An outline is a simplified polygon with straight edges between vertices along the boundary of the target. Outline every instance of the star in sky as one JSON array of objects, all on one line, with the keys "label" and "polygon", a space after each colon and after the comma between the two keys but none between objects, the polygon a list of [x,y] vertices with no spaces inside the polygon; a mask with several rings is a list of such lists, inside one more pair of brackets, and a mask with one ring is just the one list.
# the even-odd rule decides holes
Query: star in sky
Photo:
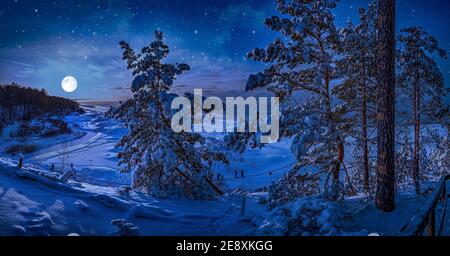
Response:
[{"label": "star in sky", "polygon": [[[276,3],[272,0],[208,0],[159,0],[145,1],[131,0],[125,1],[109,0],[49,1],[35,0],[5,0],[0,3],[0,83],[16,82],[20,84],[47,89],[51,94],[77,98],[120,99],[130,96],[128,88],[132,77],[121,57],[122,53],[118,45],[119,40],[127,40],[137,51],[151,41],[155,30],[163,31],[171,52],[167,62],[185,62],[191,66],[191,70],[177,80],[175,87],[181,90],[196,88],[204,88],[205,93],[224,95],[235,95],[243,93],[248,75],[261,70],[265,65],[247,60],[245,56],[253,47],[264,47],[278,35],[264,26],[264,19],[276,13]],[[446,1],[398,0],[398,27],[421,25],[437,38],[443,47],[450,48],[450,39],[448,29],[450,22],[447,11],[450,7],[450,2]],[[368,3],[368,0],[343,0],[335,11],[337,25],[344,25],[348,19],[354,20],[358,17],[357,8]],[[67,75],[76,76],[80,87],[74,94],[67,95],[59,89],[60,80]],[[448,81],[450,81],[449,61],[440,60],[439,64]]]}]

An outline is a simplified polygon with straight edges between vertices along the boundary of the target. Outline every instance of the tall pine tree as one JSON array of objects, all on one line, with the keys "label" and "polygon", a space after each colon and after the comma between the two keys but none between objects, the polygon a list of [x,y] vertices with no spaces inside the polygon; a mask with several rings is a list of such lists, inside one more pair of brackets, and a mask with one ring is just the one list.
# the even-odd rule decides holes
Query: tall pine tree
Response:
[{"label": "tall pine tree", "polygon": [[444,105],[443,101],[445,94],[444,78],[437,64],[433,59],[431,55],[435,53],[439,56],[443,58],[447,57],[445,50],[439,47],[438,41],[421,27],[409,27],[401,30],[401,34],[397,37],[400,44],[398,53],[399,65],[399,69],[398,84],[403,94],[409,95],[408,106],[412,106],[412,113],[414,128],[414,141],[412,174],[415,187],[416,193],[420,193],[420,175],[421,136],[420,134],[421,130],[422,116],[433,117],[436,109],[442,109]]},{"label": "tall pine tree", "polygon": [[395,0],[378,0],[378,17],[377,72],[378,87],[377,90],[377,142],[378,146],[377,159],[377,185],[375,201],[377,208],[386,211],[393,211],[395,208],[395,142],[394,138],[395,134],[395,67],[395,47],[396,43],[395,34]]},{"label": "tall pine tree", "polygon": [[178,133],[174,132],[171,127],[171,118],[174,112],[171,108],[171,102],[176,95],[167,93],[177,76],[191,68],[186,64],[168,64],[161,62],[169,53],[169,48],[163,41],[163,32],[155,31],[156,38],[138,54],[124,41],[120,42],[120,46],[123,50],[123,58],[127,63],[134,77],[131,87],[133,97],[122,104],[117,108],[110,111],[110,115],[121,120],[129,130],[128,134],[121,139],[117,146],[122,148],[118,155],[123,172],[132,172],[132,186],[144,188],[154,195],[164,197],[173,195],[186,196],[192,198],[210,198],[216,193],[222,193],[220,189],[211,181],[207,174],[211,169],[213,161],[227,161],[222,153],[212,151],[206,146],[204,138],[199,134],[182,132]]},{"label": "tall pine tree", "polygon": [[[341,197],[339,175],[344,153],[343,142],[346,136],[345,132],[346,123],[342,116],[347,112],[341,105],[332,103],[332,82],[338,78],[335,60],[336,53],[339,43],[339,34],[335,26],[332,11],[336,6],[338,0],[297,0],[293,1],[277,0],[277,10],[281,13],[281,17],[275,15],[265,20],[265,24],[272,30],[280,33],[281,37],[277,38],[264,49],[258,47],[248,54],[248,58],[266,63],[270,66],[261,73],[250,76],[247,86],[247,91],[260,87],[265,87],[281,99],[282,103],[280,126],[281,136],[294,137],[291,148],[297,159],[297,163],[290,172],[283,177],[280,182],[270,188],[271,199],[274,204],[282,203],[306,194],[314,193],[311,187],[302,186],[307,179],[304,174],[297,174],[301,168],[307,166],[314,166],[320,170],[325,170],[332,178],[331,190],[326,186],[326,194],[335,199]],[[292,100],[294,92],[302,92],[305,103],[299,104]]]},{"label": "tall pine tree", "polygon": [[353,125],[355,136],[358,140],[357,146],[362,149],[354,153],[362,152],[357,158],[363,161],[356,161],[362,164],[363,189],[369,194],[370,161],[369,160],[369,145],[368,128],[369,116],[373,116],[374,111],[376,79],[376,64],[375,60],[376,52],[376,4],[369,4],[367,9],[363,8],[359,8],[360,24],[354,25],[350,22],[345,28],[341,30],[341,43],[339,49],[339,53],[343,56],[338,62],[338,67],[343,76],[343,81],[333,88],[333,93],[347,105],[347,108],[354,118],[354,123]]}]

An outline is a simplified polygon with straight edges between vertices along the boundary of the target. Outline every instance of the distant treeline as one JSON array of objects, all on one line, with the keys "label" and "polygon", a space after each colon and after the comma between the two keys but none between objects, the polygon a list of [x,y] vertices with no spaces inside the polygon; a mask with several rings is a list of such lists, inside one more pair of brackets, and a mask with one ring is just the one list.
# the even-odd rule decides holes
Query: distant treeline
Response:
[{"label": "distant treeline", "polygon": [[45,89],[37,89],[21,86],[14,83],[9,85],[0,85],[0,121],[5,122],[9,121],[30,119],[37,116],[45,114],[64,114],[72,112],[81,112],[82,110],[77,102],[69,99],[48,95]]}]

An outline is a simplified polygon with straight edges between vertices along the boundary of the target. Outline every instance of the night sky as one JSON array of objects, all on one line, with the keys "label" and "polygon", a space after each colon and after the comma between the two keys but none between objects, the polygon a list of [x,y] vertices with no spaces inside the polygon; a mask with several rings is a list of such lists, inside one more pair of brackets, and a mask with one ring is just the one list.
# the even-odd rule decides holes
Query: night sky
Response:
[{"label": "night sky", "polygon": [[[177,80],[175,90],[192,90],[192,88],[204,88],[205,93],[219,96],[240,94],[244,89],[248,74],[263,69],[262,64],[245,60],[246,53],[255,47],[263,47],[277,36],[263,25],[264,18],[275,13],[275,3],[271,0],[172,0],[130,1],[100,0],[69,1],[4,0],[0,1],[0,84],[14,82],[25,85],[48,90],[50,94],[80,99],[90,99],[113,100],[129,97],[128,85],[132,79],[131,75],[121,57],[122,53],[118,46],[119,40],[127,40],[137,51],[153,39],[154,30],[158,29],[164,32],[171,51],[168,61],[186,62],[193,69]],[[450,0],[398,0],[397,14],[398,20],[398,28],[415,25],[422,26],[439,40],[441,46],[450,51]],[[335,12],[337,24],[342,25],[349,19],[357,18],[357,8],[368,3],[364,0],[342,0]],[[73,75],[78,81],[78,90],[70,94],[63,92],[59,84],[65,75]],[[440,67],[446,78],[446,85],[450,84],[450,61],[439,61]]]}]

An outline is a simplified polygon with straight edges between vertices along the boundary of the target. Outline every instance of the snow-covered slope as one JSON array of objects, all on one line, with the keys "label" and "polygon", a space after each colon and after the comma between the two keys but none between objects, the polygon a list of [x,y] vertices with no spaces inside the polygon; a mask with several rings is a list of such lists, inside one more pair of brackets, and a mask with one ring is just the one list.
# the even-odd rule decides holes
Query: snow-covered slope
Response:
[{"label": "snow-covered slope", "polygon": [[[48,146],[30,156],[25,156],[25,167],[21,170],[17,168],[17,160],[0,155],[0,235],[66,235],[73,233],[84,235],[106,235],[117,234],[117,229],[111,222],[117,219],[124,219],[138,227],[139,234],[146,235],[240,235],[250,234],[254,231],[247,216],[251,216],[264,209],[264,205],[258,204],[259,194],[248,196],[246,202],[248,206],[245,215],[241,215],[241,195],[231,194],[212,201],[196,201],[185,199],[171,199],[159,200],[139,192],[133,192],[129,195],[120,195],[121,186],[129,184],[129,175],[117,172],[114,144],[126,131],[114,121],[103,117],[101,108],[86,108],[86,114],[66,116],[66,120],[83,132],[83,136],[64,143],[48,143]],[[67,183],[62,183],[55,180],[61,173],[48,171],[53,163],[56,167],[57,172],[60,167],[62,155],[68,156],[65,161],[66,166],[73,162],[77,177]],[[232,181],[225,187],[230,191],[244,184],[251,184],[252,177],[234,178],[234,173],[226,173],[227,182]],[[268,182],[255,180],[254,187]],[[254,174],[262,175],[255,170]],[[250,175],[252,171],[246,171]]]},{"label": "snow-covered slope", "polygon": [[[264,149],[247,150],[243,156],[230,154],[231,163],[229,167],[215,166],[215,172],[223,174],[225,178],[221,186],[228,194],[211,201],[199,201],[184,199],[156,199],[138,191],[124,194],[125,186],[130,184],[130,174],[117,172],[115,143],[127,131],[115,121],[104,117],[102,113],[106,109],[99,107],[85,107],[86,114],[65,116],[66,120],[76,132],[77,136],[70,136],[66,138],[57,137],[53,142],[46,139],[36,142],[43,146],[40,150],[25,157],[25,164],[22,170],[17,168],[17,161],[0,153],[0,235],[102,235],[130,234],[151,235],[252,235],[256,234],[273,235],[292,234],[292,230],[287,233],[289,221],[296,221],[280,214],[280,208],[269,212],[263,199],[267,196],[267,192],[255,192],[281,177],[290,167],[294,161],[289,149],[290,140],[268,145]],[[300,200],[291,204],[289,210],[293,212],[298,212],[298,216],[309,216],[312,208],[330,208],[334,212],[339,212],[343,221],[339,225],[346,234],[362,235],[374,232],[382,234],[395,234],[399,227],[413,216],[426,197],[416,197],[412,195],[401,195],[398,199],[398,209],[395,214],[387,214],[376,210],[372,202],[359,198],[347,199],[342,206],[308,202]],[[77,175],[66,184],[58,181],[63,155],[66,169],[72,162]],[[310,216],[313,221],[330,221],[325,211],[324,215]],[[245,212],[242,213],[242,192],[250,192],[246,197]],[[212,144],[223,135],[207,134]],[[323,234],[335,234],[333,230],[335,223],[324,223],[332,228]],[[55,172],[50,171],[51,164],[55,165]],[[242,178],[240,170],[245,170]]]},{"label": "snow-covered slope", "polygon": [[[117,229],[111,222],[118,219],[124,219],[138,227],[138,235],[244,235],[253,233],[249,220],[241,216],[240,205],[240,196],[229,195],[213,201],[199,201],[176,199],[157,200],[140,193],[133,193],[129,196],[121,196],[113,190],[83,183],[74,183],[64,184],[44,177],[37,172],[45,171],[29,165],[22,170],[14,166],[16,162],[3,159],[0,163],[0,235],[67,235],[73,233],[81,235],[112,235],[117,234]],[[245,213],[251,216],[263,210],[263,206],[257,204],[258,196],[249,196],[247,202],[249,211]]]}]

